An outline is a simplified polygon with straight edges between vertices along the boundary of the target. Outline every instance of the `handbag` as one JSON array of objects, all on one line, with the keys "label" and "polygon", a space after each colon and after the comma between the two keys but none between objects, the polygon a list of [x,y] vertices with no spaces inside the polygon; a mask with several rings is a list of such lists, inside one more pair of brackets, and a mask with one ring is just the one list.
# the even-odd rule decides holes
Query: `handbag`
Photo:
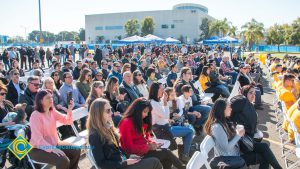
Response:
[{"label": "handbag", "polygon": [[249,136],[245,134],[240,140],[240,142],[239,140],[240,149],[243,153],[252,152],[254,147],[254,144],[253,139]]},{"label": "handbag", "polygon": [[210,167],[213,169],[246,169],[246,165],[245,161],[242,157],[238,156],[219,156],[211,159],[210,163]]}]

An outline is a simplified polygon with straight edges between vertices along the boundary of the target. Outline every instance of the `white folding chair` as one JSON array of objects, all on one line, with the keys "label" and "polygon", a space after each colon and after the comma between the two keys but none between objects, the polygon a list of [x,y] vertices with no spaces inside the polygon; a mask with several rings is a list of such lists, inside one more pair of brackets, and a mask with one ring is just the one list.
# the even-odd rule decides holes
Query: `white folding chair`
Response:
[{"label": "white folding chair", "polygon": [[229,100],[235,96],[239,95],[240,94],[240,90],[241,86],[239,81],[236,81],[232,90],[229,97],[228,96],[228,100]]},{"label": "white folding chair", "polygon": [[204,160],[205,158],[205,162],[204,163],[207,169],[211,169],[211,168],[208,161],[208,153],[212,150],[215,145],[215,143],[212,137],[208,135],[207,135],[201,143],[200,145],[201,155],[202,153]]},{"label": "white folding chair", "polygon": [[[296,145],[295,150],[290,150],[285,156],[285,160],[286,168],[289,169],[299,168],[300,166],[300,136],[298,132],[298,130],[296,126],[293,121],[292,122],[289,118],[289,122],[288,120],[290,126],[294,133],[294,136],[295,140],[294,140]],[[286,165],[289,163],[287,163],[287,159],[289,156],[289,155],[293,153],[294,152],[297,158],[297,161],[292,164],[290,166]]]},{"label": "white folding chair", "polygon": [[30,163],[33,169],[37,169],[36,168],[34,164],[42,165],[41,169],[43,169],[47,167],[49,165],[46,163],[38,162],[31,159],[29,155],[30,154],[25,155],[27,156],[28,160]]},{"label": "white folding chair", "polygon": [[202,153],[198,151],[196,151],[193,155],[191,159],[189,161],[186,168],[189,169],[199,169],[204,165],[205,165],[206,160],[207,161]]},{"label": "white folding chair", "polygon": [[88,149],[88,153],[87,154],[88,158],[93,166],[96,168],[94,169],[100,169],[97,165],[95,161],[92,153],[92,149]]}]

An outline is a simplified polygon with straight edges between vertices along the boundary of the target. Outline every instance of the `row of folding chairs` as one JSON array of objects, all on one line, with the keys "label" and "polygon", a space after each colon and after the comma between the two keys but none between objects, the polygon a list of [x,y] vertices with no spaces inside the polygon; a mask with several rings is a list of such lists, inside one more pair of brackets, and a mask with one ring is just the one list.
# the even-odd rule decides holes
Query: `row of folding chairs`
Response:
[{"label": "row of folding chairs", "polygon": [[[294,123],[290,118],[287,113],[286,104],[278,99],[278,95],[276,92],[276,96],[273,101],[275,108],[275,113],[277,122],[276,125],[276,129],[278,132],[281,145],[280,144],[282,157],[284,160],[286,169],[290,169],[299,168],[300,166],[300,136],[298,132],[297,128]],[[285,121],[288,123],[289,127],[293,130],[294,134],[295,140],[294,139],[295,144],[291,143],[288,136],[288,132],[283,129],[283,125]],[[296,159],[298,160],[292,163],[291,164],[292,159]]]}]

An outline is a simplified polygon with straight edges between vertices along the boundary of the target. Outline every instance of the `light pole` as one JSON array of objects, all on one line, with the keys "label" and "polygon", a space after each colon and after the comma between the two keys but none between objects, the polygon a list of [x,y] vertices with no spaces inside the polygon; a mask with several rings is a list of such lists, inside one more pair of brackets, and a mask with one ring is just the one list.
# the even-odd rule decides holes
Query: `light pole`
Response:
[{"label": "light pole", "polygon": [[39,21],[40,35],[40,43],[43,43],[44,41],[43,34],[42,36],[42,31],[41,18],[41,5],[40,0],[38,0],[39,4]]}]

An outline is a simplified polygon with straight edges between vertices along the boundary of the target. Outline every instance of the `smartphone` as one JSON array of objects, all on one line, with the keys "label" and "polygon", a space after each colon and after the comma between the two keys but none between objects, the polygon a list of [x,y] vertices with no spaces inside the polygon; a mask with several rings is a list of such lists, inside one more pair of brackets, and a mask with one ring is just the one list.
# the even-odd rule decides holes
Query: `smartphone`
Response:
[{"label": "smartphone", "polygon": [[72,99],[72,91],[69,91],[67,94],[67,104],[69,105]]},{"label": "smartphone", "polygon": [[131,159],[135,159],[139,160],[143,157],[133,154],[131,154],[129,158]]}]

